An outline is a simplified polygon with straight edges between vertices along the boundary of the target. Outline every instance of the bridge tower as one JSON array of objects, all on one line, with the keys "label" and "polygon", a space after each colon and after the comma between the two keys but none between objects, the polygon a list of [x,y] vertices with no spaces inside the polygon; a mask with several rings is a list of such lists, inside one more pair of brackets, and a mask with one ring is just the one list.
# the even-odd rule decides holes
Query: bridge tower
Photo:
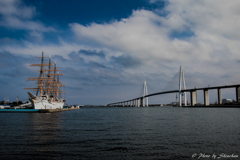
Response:
[{"label": "bridge tower", "polygon": [[143,106],[147,105],[145,106],[148,107],[148,97],[144,98],[147,94],[148,96],[147,85],[146,81],[144,81],[144,85],[143,98]]},{"label": "bridge tower", "polygon": [[[183,68],[184,67],[180,66],[179,79],[179,106],[182,106],[182,102],[183,100],[184,102],[185,107],[187,104],[187,97],[185,92],[182,93],[181,91],[182,87],[183,84],[183,89],[186,89],[185,80],[184,75]],[[182,95],[184,97],[182,101],[182,97]]]}]

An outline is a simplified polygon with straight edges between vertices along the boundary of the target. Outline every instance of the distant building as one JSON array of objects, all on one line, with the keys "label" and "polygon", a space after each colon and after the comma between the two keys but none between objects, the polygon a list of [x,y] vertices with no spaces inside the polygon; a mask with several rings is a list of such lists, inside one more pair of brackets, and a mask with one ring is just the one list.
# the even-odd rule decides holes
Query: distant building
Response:
[{"label": "distant building", "polygon": [[223,105],[225,103],[232,103],[234,101],[231,99],[222,99],[222,101]]}]

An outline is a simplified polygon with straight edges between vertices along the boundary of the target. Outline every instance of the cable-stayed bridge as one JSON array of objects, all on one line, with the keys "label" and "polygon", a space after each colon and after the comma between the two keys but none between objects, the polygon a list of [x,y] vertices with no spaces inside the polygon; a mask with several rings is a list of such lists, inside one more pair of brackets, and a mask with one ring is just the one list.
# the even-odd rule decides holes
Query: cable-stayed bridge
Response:
[{"label": "cable-stayed bridge", "polygon": [[[210,87],[211,86],[205,87],[201,87],[197,88],[195,87],[190,89],[186,89],[185,80],[184,74],[182,66],[180,67],[179,76],[179,87],[177,90],[173,90],[158,92],[150,94],[148,94],[146,81],[144,81],[143,94],[143,95],[136,98],[118,102],[108,104],[108,106],[131,106],[140,107],[148,106],[148,97],[159,95],[174,93],[178,93],[179,100],[178,105],[181,106],[188,106],[186,92],[190,93],[190,106],[195,106],[197,103],[197,93],[198,89],[203,91],[204,99],[204,106],[209,106],[209,90],[217,90],[218,104],[222,104],[222,98],[221,89],[228,88],[235,88],[236,100],[237,104],[238,103],[240,102],[240,84],[229,85],[225,85]],[[175,74],[174,79],[176,76]]]}]

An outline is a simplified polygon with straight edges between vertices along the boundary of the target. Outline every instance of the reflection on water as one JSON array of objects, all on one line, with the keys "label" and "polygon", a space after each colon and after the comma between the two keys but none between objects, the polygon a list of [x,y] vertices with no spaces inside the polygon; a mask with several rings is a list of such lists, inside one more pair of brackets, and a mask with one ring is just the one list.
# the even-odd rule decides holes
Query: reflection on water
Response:
[{"label": "reflection on water", "polygon": [[1,155],[4,158],[13,159],[17,158],[24,157],[24,159],[33,159],[32,155],[37,155],[39,154],[38,158],[48,157],[48,153],[53,153],[60,152],[59,148],[55,145],[61,138],[62,122],[61,118],[61,113],[42,113],[44,114],[36,113],[5,113],[1,114],[0,135],[2,141],[0,151]]},{"label": "reflection on water", "polygon": [[205,153],[210,155],[214,154],[218,155],[222,153],[240,155],[239,147],[240,137],[240,115],[240,109],[236,108],[191,108],[169,107],[128,108],[82,108],[78,110],[46,114],[32,113],[5,113],[0,115],[0,158],[9,159],[105,159],[191,159],[193,154]]},{"label": "reflection on water", "polygon": [[62,121],[60,118],[58,113],[45,113],[43,114],[28,114],[27,116],[29,123],[29,124],[26,129],[29,131],[28,138],[29,143],[32,145],[32,149],[39,152],[42,151],[59,151],[58,147],[55,145],[51,145],[57,142],[61,137]]}]

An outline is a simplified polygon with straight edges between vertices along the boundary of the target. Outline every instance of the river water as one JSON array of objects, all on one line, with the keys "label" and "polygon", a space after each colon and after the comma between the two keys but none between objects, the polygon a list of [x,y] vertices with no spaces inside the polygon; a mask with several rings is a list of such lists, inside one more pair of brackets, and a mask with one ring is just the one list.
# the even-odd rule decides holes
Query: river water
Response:
[{"label": "river water", "polygon": [[240,159],[240,108],[191,108],[169,107],[149,107],[139,108],[102,107],[98,108],[83,108],[76,110],[54,113],[0,113],[0,159],[74,159],[101,159],[105,160],[112,159],[137,159],[170,159]]}]

